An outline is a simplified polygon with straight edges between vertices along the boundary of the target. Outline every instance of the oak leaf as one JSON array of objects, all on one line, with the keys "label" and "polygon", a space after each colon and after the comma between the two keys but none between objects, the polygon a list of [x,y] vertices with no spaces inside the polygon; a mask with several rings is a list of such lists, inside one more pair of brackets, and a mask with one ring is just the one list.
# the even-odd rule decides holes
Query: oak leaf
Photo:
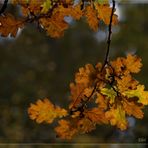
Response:
[{"label": "oak leaf", "polygon": [[139,82],[137,80],[133,79],[133,77],[129,74],[127,74],[120,77],[121,78],[116,77],[117,85],[118,88],[120,92],[128,91],[130,89],[136,89],[137,86]]},{"label": "oak leaf", "polygon": [[101,90],[101,94],[105,95],[105,97],[106,95],[109,100],[110,104],[113,104],[115,101],[115,97],[116,99],[117,94],[113,89],[113,88],[110,89],[106,88],[102,88]]},{"label": "oak leaf", "polygon": [[128,54],[126,59],[125,59],[124,63],[128,71],[130,71],[132,73],[138,73],[140,70],[142,66],[141,59],[135,55]]},{"label": "oak leaf", "polygon": [[137,118],[142,119],[144,114],[142,110],[142,109],[144,106],[139,104],[139,105],[134,102],[131,102],[127,100],[125,101],[123,101],[123,109],[125,110],[126,114],[128,114],[130,117],[132,115]]},{"label": "oak leaf", "polygon": [[107,101],[106,96],[102,95],[101,93],[97,93],[96,95],[96,99],[95,103],[98,104],[98,108],[100,108],[102,110],[106,110],[107,109],[108,99]]},{"label": "oak leaf", "polygon": [[52,4],[51,0],[46,0],[41,6],[42,8],[41,13],[47,13],[49,10],[50,9],[52,8]]},{"label": "oak leaf", "polygon": [[17,33],[19,28],[22,28],[24,24],[23,21],[19,20],[17,20],[10,14],[8,14],[4,16],[0,16],[0,32],[1,36],[6,37],[9,35],[12,37],[15,37]]},{"label": "oak leaf", "polygon": [[[93,3],[95,4],[95,9],[96,9],[98,13],[98,17],[100,20],[104,20],[102,21],[107,25],[109,25],[110,21],[111,14],[112,10],[113,9],[109,7],[109,4],[101,5],[97,3]],[[113,17],[112,21],[112,25],[116,25],[118,22],[117,15],[114,14]]]},{"label": "oak leaf", "polygon": [[49,123],[49,124],[53,122],[54,119],[58,117],[62,117],[67,115],[67,111],[66,110],[61,108],[58,106],[54,106],[48,99],[44,99],[43,101],[41,100],[39,100],[35,103],[37,104],[31,104],[31,105],[28,109],[28,113],[30,117],[32,120],[36,120],[37,123],[43,123],[41,122]]},{"label": "oak leaf", "polygon": [[117,106],[117,108],[112,108],[108,111],[105,113],[106,118],[110,121],[111,125],[115,126],[115,125],[122,130],[128,129],[127,128],[128,124],[125,116],[125,112],[121,106]]},{"label": "oak leaf", "polygon": [[93,122],[88,118],[84,118],[86,117],[83,118],[79,120],[78,119],[77,126],[77,127],[80,133],[87,133],[95,129],[96,127],[95,128],[95,123]]},{"label": "oak leaf", "polygon": [[55,129],[56,132],[58,137],[60,137],[62,139],[68,139],[68,140],[72,139],[73,136],[78,133],[78,129],[73,127],[70,121],[64,120],[63,119],[58,121],[59,124]]},{"label": "oak leaf", "polygon": [[148,105],[148,91],[144,91],[144,87],[145,89],[144,85],[138,85],[136,89],[134,90],[130,90],[123,92],[123,95],[128,97],[129,98],[137,97],[138,99],[138,103],[142,103],[144,105]]},{"label": "oak leaf", "polygon": [[91,29],[94,29],[92,30],[97,31],[99,26],[99,21],[97,17],[97,13],[95,9],[94,10],[91,6],[87,6],[85,9],[85,15],[87,19],[87,21]]},{"label": "oak leaf", "polygon": [[85,113],[85,117],[92,121],[93,123],[98,124],[107,124],[108,122],[108,121],[105,115],[105,112],[99,108],[92,108],[91,110],[87,110]]}]

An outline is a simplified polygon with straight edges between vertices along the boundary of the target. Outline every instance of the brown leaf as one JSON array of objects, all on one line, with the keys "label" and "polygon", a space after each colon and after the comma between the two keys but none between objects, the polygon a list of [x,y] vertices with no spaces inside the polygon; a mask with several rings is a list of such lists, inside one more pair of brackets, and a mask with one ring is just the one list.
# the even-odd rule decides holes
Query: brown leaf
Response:
[{"label": "brown leaf", "polygon": [[24,21],[17,20],[10,14],[8,14],[4,16],[0,16],[0,32],[1,36],[6,37],[9,35],[12,37],[15,37],[17,33],[19,28],[22,28],[24,23],[22,22]]}]

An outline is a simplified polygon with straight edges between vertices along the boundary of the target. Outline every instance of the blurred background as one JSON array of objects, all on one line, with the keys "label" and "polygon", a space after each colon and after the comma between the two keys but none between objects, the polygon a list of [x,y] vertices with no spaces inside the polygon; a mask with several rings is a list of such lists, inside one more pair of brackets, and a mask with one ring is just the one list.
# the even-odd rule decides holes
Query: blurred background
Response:
[{"label": "blurred background", "polygon": [[[47,97],[57,104],[63,107],[67,107],[69,100],[69,83],[73,81],[75,72],[77,72],[79,67],[83,66],[88,63],[94,64],[98,62],[102,62],[106,51],[107,29],[108,29],[104,24],[100,24],[99,31],[95,33],[91,31],[85,21],[84,19],[79,22],[75,22],[71,21],[71,26],[65,33],[64,37],[59,39],[52,39],[47,36],[45,32],[41,31],[34,25],[28,25],[22,30],[20,30],[16,38],[4,38],[0,37],[0,115],[0,143],[67,143],[67,141],[63,141],[57,138],[54,132],[53,127],[57,124],[55,123],[51,125],[43,124],[36,124],[34,121],[30,120],[27,114],[27,109],[31,102]],[[140,73],[134,76],[148,88],[148,18],[147,20],[148,12],[148,5],[145,3],[118,3],[117,8],[117,12],[119,16],[119,25],[113,28],[113,33],[111,47],[110,59],[114,59],[119,56],[126,56],[127,53],[135,53],[142,58],[143,67]],[[75,137],[71,142],[76,143],[140,143],[139,138],[148,139],[148,107],[144,109],[145,116],[142,120],[135,119],[131,117],[128,118],[131,127],[126,131],[122,132],[111,126],[98,125],[96,130],[90,133]],[[9,5],[7,11],[18,14],[16,8]],[[137,145],[133,147],[144,147],[144,145]],[[103,144],[97,147],[105,147]]]}]

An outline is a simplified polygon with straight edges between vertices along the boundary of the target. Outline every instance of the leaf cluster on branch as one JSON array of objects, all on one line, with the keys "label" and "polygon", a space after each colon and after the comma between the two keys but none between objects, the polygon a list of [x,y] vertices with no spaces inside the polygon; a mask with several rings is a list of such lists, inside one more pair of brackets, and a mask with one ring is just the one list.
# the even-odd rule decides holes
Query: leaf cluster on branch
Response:
[{"label": "leaf cluster on branch", "polygon": [[[102,65],[103,64],[99,63],[94,66],[90,64],[87,64],[83,67],[79,68],[79,71],[75,75],[75,82],[70,83],[71,98],[71,102],[67,110],[59,108],[58,110],[55,105],[53,109],[53,104],[46,99],[42,101],[37,101],[37,103],[30,106],[28,110],[30,117],[38,123],[44,122],[48,123],[55,120],[54,119],[58,117],[63,118],[58,121],[59,125],[55,129],[58,136],[63,139],[71,139],[75,135],[80,133],[84,133],[89,132],[95,129],[97,124],[110,124],[117,127],[121,130],[127,130],[128,126],[127,116],[134,116],[135,118],[142,119],[144,114],[142,110],[144,107],[144,105],[148,105],[148,91],[144,91],[144,85],[140,84],[132,75],[134,73],[138,73],[142,66],[140,58],[134,55],[129,54],[126,58],[122,57],[118,57],[115,61],[112,61],[105,66],[102,71]],[[61,116],[59,116],[59,109]]]},{"label": "leaf cluster on branch", "polygon": [[74,136],[81,133],[86,133],[96,129],[96,125],[101,124],[108,124],[115,126],[121,130],[126,130],[128,126],[127,116],[134,116],[135,118],[142,119],[144,114],[142,110],[146,104],[148,106],[148,91],[145,91],[144,85],[140,84],[133,76],[134,73],[138,73],[142,66],[141,59],[135,55],[128,54],[127,57],[119,57],[113,61],[109,61],[108,57],[110,48],[111,36],[111,26],[118,23],[117,17],[114,13],[115,9],[115,1],[113,0],[113,6],[110,8],[109,2],[100,0],[78,0],[80,1],[68,0],[13,0],[13,5],[18,5],[21,9],[21,18],[17,19],[10,14],[6,14],[4,13],[0,14],[0,32],[1,36],[6,37],[9,35],[15,37],[19,28],[21,28],[28,23],[36,23],[45,30],[50,37],[57,38],[63,36],[64,32],[70,25],[65,19],[66,16],[72,17],[75,20],[79,20],[84,17],[92,30],[97,31],[99,27],[99,22],[102,21],[109,26],[109,34],[107,43],[108,45],[106,56],[103,64],[99,63],[95,65],[87,64],[83,67],[79,68],[79,71],[75,75],[75,81],[70,84],[70,90],[71,94],[70,97],[71,101],[67,109],[62,108],[53,104],[49,99],[39,100],[28,108],[28,113],[31,119],[36,121],[38,123],[45,123],[50,124],[57,118],[59,118],[58,125],[55,129],[57,136],[63,139],[70,139]]},{"label": "leaf cluster on branch", "polygon": [[[101,3],[97,1],[88,0],[86,1],[79,0],[76,4],[74,0],[11,0],[13,5],[17,5],[20,7],[21,11],[21,19],[18,19],[18,20],[11,15],[9,14],[4,14],[0,16],[0,34],[5,37],[9,35],[15,37],[17,32],[19,28],[21,28],[27,24],[28,23],[33,23],[31,22],[37,23],[39,27],[43,28],[47,33],[50,37],[58,38],[64,35],[64,31],[69,27],[70,24],[64,18],[68,16],[71,17],[75,20],[80,20],[80,18],[84,17],[91,28],[95,31],[97,31],[99,26],[99,21],[103,21],[105,24],[109,24],[110,18],[110,16],[112,9],[108,3]],[[117,24],[117,15],[113,15],[113,24]],[[5,22],[7,21],[8,23]]]}]

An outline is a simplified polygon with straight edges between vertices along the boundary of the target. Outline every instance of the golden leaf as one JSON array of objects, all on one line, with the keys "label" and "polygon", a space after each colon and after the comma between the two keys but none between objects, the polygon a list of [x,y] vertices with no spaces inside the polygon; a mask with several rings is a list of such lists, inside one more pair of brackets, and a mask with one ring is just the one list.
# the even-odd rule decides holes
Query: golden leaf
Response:
[{"label": "golden leaf", "polygon": [[41,6],[42,8],[41,13],[46,13],[52,8],[52,4],[51,0],[45,0],[45,1]]},{"label": "golden leaf", "polygon": [[99,93],[97,93],[96,98],[95,104],[96,103],[97,103],[99,108],[103,110],[106,110],[107,109],[108,99],[107,101],[106,97]]},{"label": "golden leaf", "polygon": [[66,29],[67,29],[69,25],[64,20],[60,20],[62,19],[57,15],[59,14],[55,14],[50,18],[41,18],[40,21],[41,24],[47,32],[48,35],[54,38],[58,38],[64,35],[65,28]]},{"label": "golden leaf", "polygon": [[125,116],[125,112],[121,106],[117,106],[117,108],[112,108],[108,111],[105,113],[106,118],[110,121],[111,125],[115,126],[115,125],[122,130],[128,129],[127,128],[128,124]]},{"label": "golden leaf", "polygon": [[80,72],[76,73],[75,78],[75,82],[78,83],[84,84],[84,86],[88,87],[86,86],[91,85],[94,79],[95,72],[96,72],[94,67],[92,67],[94,66],[90,64],[86,64],[85,67],[83,67],[79,68],[79,71]]},{"label": "golden leaf", "polygon": [[85,117],[89,119],[94,123],[101,124],[107,124],[108,122],[108,121],[105,115],[104,111],[99,108],[93,108],[90,110],[85,111]]},{"label": "golden leaf", "polygon": [[112,88],[110,89],[106,88],[102,88],[101,90],[101,94],[102,94],[106,96],[107,96],[107,97],[110,101],[109,100],[110,104],[113,104],[115,100],[115,98],[117,95],[117,94]]},{"label": "golden leaf", "polygon": [[138,85],[138,81],[137,81],[134,79],[133,78],[130,74],[127,74],[119,78],[117,77],[116,76],[117,86],[120,92],[122,92],[126,91],[130,89],[136,89],[137,85]]},{"label": "golden leaf", "polygon": [[129,98],[137,97],[138,99],[138,103],[142,103],[144,105],[148,105],[148,91],[144,91],[144,87],[145,89],[144,85],[138,85],[136,89],[134,90],[130,90],[123,92],[123,95],[128,97]]},{"label": "golden leaf", "polygon": [[[97,10],[98,14],[98,18],[102,20],[103,20],[106,25],[109,25],[110,21],[111,14],[112,10],[112,8],[110,8],[108,4],[104,5],[99,5],[98,3],[94,3],[95,5],[95,9]],[[113,15],[112,24],[115,25],[118,23],[117,15],[113,14],[115,15]]]},{"label": "golden leaf", "polygon": [[28,113],[30,117],[32,120],[36,120],[37,123],[41,123],[44,122],[48,123],[52,123],[54,119],[58,117],[62,117],[67,115],[67,111],[66,110],[61,108],[57,106],[54,106],[48,99],[44,99],[43,101],[41,100],[39,100],[35,103],[37,104],[31,104],[31,105],[28,109]]},{"label": "golden leaf", "polygon": [[62,139],[66,139],[70,140],[76,133],[77,135],[78,129],[73,127],[70,121],[64,120],[63,119],[58,121],[59,124],[55,129],[56,132],[58,137],[60,137]]},{"label": "golden leaf", "polygon": [[135,117],[140,119],[143,118],[144,113],[143,112],[141,109],[144,107],[141,105],[137,105],[139,104],[135,105],[137,104],[133,102],[129,102],[127,99],[127,101],[123,101],[123,108],[125,111],[129,116],[133,115]]},{"label": "golden leaf", "polygon": [[138,73],[140,70],[142,66],[141,59],[135,55],[128,54],[126,60],[125,58],[125,62],[124,62],[127,69],[129,71],[133,73]]},{"label": "golden leaf", "polygon": [[94,29],[92,30],[97,31],[99,26],[99,19],[97,18],[97,14],[95,8],[94,10],[91,6],[87,6],[85,9],[85,15],[87,19],[87,21],[91,29]]},{"label": "golden leaf", "polygon": [[80,133],[87,133],[95,129],[95,123],[93,123],[90,119],[86,118],[83,118],[79,120],[77,124],[77,127]]}]

